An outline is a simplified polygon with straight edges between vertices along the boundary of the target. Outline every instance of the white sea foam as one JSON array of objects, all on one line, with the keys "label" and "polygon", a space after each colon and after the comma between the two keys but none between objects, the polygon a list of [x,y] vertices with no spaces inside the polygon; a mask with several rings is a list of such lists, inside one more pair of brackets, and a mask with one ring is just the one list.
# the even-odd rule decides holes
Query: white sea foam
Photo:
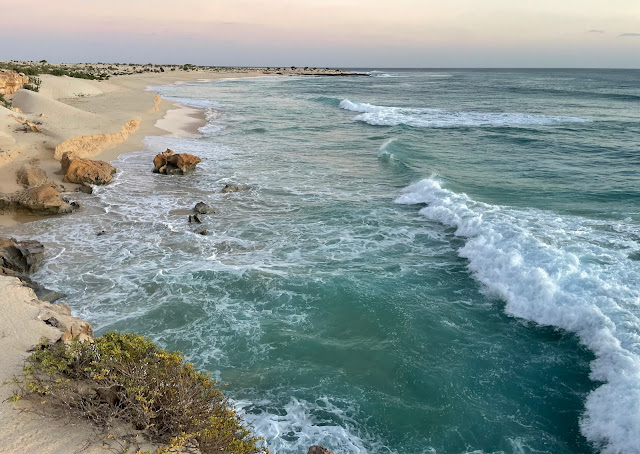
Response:
[{"label": "white sea foam", "polygon": [[[293,398],[279,411],[280,405],[274,404],[268,399],[256,402],[242,401],[235,402],[236,407],[257,433],[264,437],[267,447],[274,452],[306,452],[310,445],[319,445],[329,446],[337,452],[348,454],[389,453],[390,451],[382,442],[373,440],[367,434],[363,435],[367,441],[356,435],[358,423],[353,419],[355,409],[350,405],[337,405],[326,397],[320,397],[314,402]],[[334,418],[340,420],[347,428],[333,423]],[[375,450],[366,449],[366,445],[372,446]]]},{"label": "white sea foam", "polygon": [[596,358],[591,365],[591,379],[604,383],[588,396],[580,426],[584,435],[605,453],[629,454],[640,452],[640,317],[640,264],[628,259],[630,241],[623,234],[603,227],[603,222],[574,217],[564,217],[540,211],[513,209],[476,202],[467,196],[443,188],[437,180],[432,177],[405,188],[395,202],[403,204],[428,204],[419,212],[429,219],[456,229],[456,235],[468,239],[458,254],[469,261],[468,266],[473,275],[492,294],[506,301],[505,311],[511,315],[576,333],[583,344],[595,353]]},{"label": "white sea foam", "polygon": [[590,120],[575,117],[551,116],[521,113],[496,113],[474,112],[452,112],[438,109],[420,108],[410,108],[379,106],[366,103],[355,103],[345,98],[340,104],[341,109],[361,113],[352,119],[377,126],[389,126],[404,125],[416,127],[446,128],[451,127],[479,127],[483,126],[504,127],[514,127],[532,125],[548,125],[562,123],[582,123]]},{"label": "white sea foam", "polygon": [[166,100],[179,103],[191,107],[205,109],[218,109],[222,107],[221,104],[212,100],[200,99],[180,97],[166,96],[161,96]]}]

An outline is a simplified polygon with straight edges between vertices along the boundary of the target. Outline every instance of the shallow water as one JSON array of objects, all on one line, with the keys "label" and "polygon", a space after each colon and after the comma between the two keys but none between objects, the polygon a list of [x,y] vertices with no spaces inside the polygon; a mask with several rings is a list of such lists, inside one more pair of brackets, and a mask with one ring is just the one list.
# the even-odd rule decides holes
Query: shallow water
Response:
[{"label": "shallow water", "polygon": [[[198,139],[147,138],[145,150],[120,156],[116,182],[91,196],[77,195],[85,208],[75,215],[26,224],[6,233],[45,241],[50,259],[35,279],[69,295],[68,302],[102,332],[113,329],[143,333],[169,348],[182,350],[190,359],[228,383],[227,391],[274,453],[304,453],[310,444],[324,444],[341,453],[543,453],[636,452],[640,450],[640,227],[638,176],[640,172],[640,81],[638,71],[443,71],[399,71],[376,72],[371,78],[269,78],[155,87],[162,95],[208,109],[209,122]],[[167,147],[204,158],[193,175],[166,177],[150,173],[152,156]],[[202,199],[220,212],[206,217],[207,236],[196,235],[182,213]],[[218,191],[228,182],[251,185],[251,190],[225,195]]]}]

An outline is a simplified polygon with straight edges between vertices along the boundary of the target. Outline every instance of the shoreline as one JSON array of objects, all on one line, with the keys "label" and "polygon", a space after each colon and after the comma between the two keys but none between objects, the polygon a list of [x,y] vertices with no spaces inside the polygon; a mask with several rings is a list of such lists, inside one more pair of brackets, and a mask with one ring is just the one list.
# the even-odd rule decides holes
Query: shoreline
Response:
[{"label": "shoreline", "polygon": [[[167,73],[148,73],[113,77],[108,81],[98,81],[43,75],[41,92],[37,93],[20,90],[14,97],[13,105],[18,111],[0,109],[0,193],[11,194],[23,189],[17,181],[17,173],[24,164],[32,164],[43,170],[48,180],[64,188],[67,196],[77,190],[80,185],[64,182],[60,170],[59,160],[54,158],[54,150],[60,143],[81,137],[95,137],[115,133],[130,120],[139,120],[139,125],[123,140],[118,143],[108,144],[97,152],[82,157],[109,162],[115,161],[121,154],[142,149],[145,138],[151,136],[198,137],[198,129],[206,124],[205,109],[188,106],[161,97],[148,87],[179,83],[200,82],[266,76],[256,72],[220,72],[192,71]],[[41,219],[45,216],[5,211],[0,213],[0,227],[7,227]],[[14,117],[24,118],[38,125],[42,132],[25,132],[15,127],[19,125]]]},{"label": "shoreline", "polygon": [[[119,428],[107,432],[88,421],[73,417],[60,410],[52,408],[40,408],[31,401],[10,402],[14,387],[9,383],[20,374],[30,349],[44,338],[54,343],[64,332],[44,321],[50,311],[69,307],[39,300],[33,290],[24,284],[21,278],[0,275],[0,365],[0,384],[0,437],[7,452],[40,452],[50,454],[61,454],[69,452],[79,452],[97,454],[107,449],[113,449],[123,442],[118,438],[129,434]],[[136,91],[137,113],[142,117],[141,128],[122,143],[98,153],[94,158],[114,162],[121,154],[142,149],[145,137],[156,135],[169,135],[175,137],[193,137],[199,135],[198,128],[206,124],[205,110],[191,107],[165,100],[147,88],[150,79],[157,84],[156,75],[147,75],[136,84],[126,81],[130,88],[123,93]],[[33,163],[37,158],[39,167],[46,171],[48,178],[62,184],[62,177],[54,173],[60,164],[53,156],[52,150],[40,147],[20,153],[0,167],[1,189],[13,189],[17,170],[25,163]],[[47,217],[5,212],[0,215],[0,228],[39,220]],[[103,116],[109,107],[108,94],[105,99],[95,98],[103,103],[94,105],[82,96],[63,100],[70,105],[83,105],[87,111],[102,111]],[[155,452],[156,447],[139,438],[136,442],[136,448]],[[173,82],[164,78],[162,85]],[[85,324],[83,319],[70,318]],[[74,186],[64,182],[65,187]]]},{"label": "shoreline", "polygon": [[[7,452],[39,452],[45,454],[65,454],[69,452],[96,454],[109,450],[118,450],[125,446],[137,452],[155,452],[160,446],[150,442],[123,423],[103,428],[55,407],[41,406],[33,399],[11,400],[14,389],[13,381],[21,375],[25,360],[36,345],[44,339],[54,343],[75,338],[92,339],[92,326],[84,320],[73,316],[63,297],[54,303],[41,300],[27,283],[29,279],[23,274],[11,275],[11,271],[0,269],[0,378],[0,424],[0,437]],[[196,79],[204,82],[257,76],[244,74],[217,74],[204,80],[201,74],[191,74],[187,77],[165,77],[158,81],[157,75],[129,76],[119,84],[96,82],[100,87],[112,90],[90,96],[80,95],[72,98],[50,97],[56,103],[74,107],[83,112],[113,119],[112,126],[135,113],[140,120],[141,126],[119,143],[87,157],[95,160],[116,161],[121,154],[142,150],[145,138],[155,136],[184,137],[201,137],[200,128],[207,124],[206,109],[189,106],[162,98],[148,87],[150,81],[157,85],[189,82]],[[25,164],[33,165],[45,171],[49,180],[65,187],[67,196],[73,193],[74,184],[62,181],[59,161],[53,157],[53,148],[45,142],[37,147],[32,143],[18,152],[14,159],[0,164],[0,191],[20,187],[16,182],[17,171]],[[0,212],[0,239],[4,228],[50,217],[43,215],[29,215],[18,212]],[[133,104],[121,111],[115,111],[127,102]],[[82,334],[78,337],[74,330],[83,327]],[[324,448],[319,452],[333,454]]]},{"label": "shoreline", "polygon": [[[93,337],[91,325],[84,320],[73,316],[63,297],[54,303],[41,300],[27,283],[29,279],[23,274],[11,275],[11,270],[0,269],[0,381],[0,437],[3,445],[2,452],[39,452],[45,454],[64,454],[71,452],[98,454],[107,450],[117,450],[125,446],[136,452],[155,452],[160,446],[150,442],[143,436],[134,434],[126,424],[118,423],[107,429],[55,407],[41,407],[33,399],[11,400],[15,387],[12,382],[21,375],[25,360],[35,346],[45,338],[50,342],[62,341],[66,336],[75,338],[73,329],[65,326],[88,326],[89,338]],[[142,150],[145,138],[153,136],[188,137],[200,137],[199,128],[207,124],[205,108],[192,107],[162,98],[149,88],[151,82],[158,86],[174,83],[187,83],[197,78],[202,81],[202,74],[188,74],[189,77],[166,77],[159,80],[154,73],[144,77],[128,76],[124,84],[127,90],[113,90],[118,95],[110,99],[108,91],[88,99],[83,96],[59,99],[69,106],[82,106],[84,111],[106,115],[118,107],[118,96],[131,96],[135,104],[133,112],[141,116],[141,126],[130,137],[113,147],[101,151],[90,158],[114,162],[122,154]],[[62,185],[62,176],[55,173],[61,163],[53,157],[52,150],[45,147],[34,147],[0,166],[0,189],[13,188],[17,170],[26,163],[33,164],[46,171],[48,178]],[[48,218],[44,215],[30,215],[18,212],[0,212],[0,239],[4,238],[2,228]],[[226,75],[217,74],[206,81],[227,79]],[[243,78],[245,74],[228,74],[234,78]],[[65,188],[79,186],[64,182]],[[49,322],[53,317],[61,323]],[[123,117],[123,112],[117,112],[116,116]]]}]

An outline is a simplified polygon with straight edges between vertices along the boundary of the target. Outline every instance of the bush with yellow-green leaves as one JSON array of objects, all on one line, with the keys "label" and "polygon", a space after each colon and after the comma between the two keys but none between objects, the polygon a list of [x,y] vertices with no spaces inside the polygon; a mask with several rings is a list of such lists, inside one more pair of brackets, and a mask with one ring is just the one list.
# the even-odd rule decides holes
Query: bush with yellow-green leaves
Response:
[{"label": "bush with yellow-green leaves", "polygon": [[138,335],[110,332],[89,342],[74,342],[70,345],[41,343],[27,361],[21,388],[23,396],[35,396],[48,403],[65,407],[100,425],[107,427],[115,420],[130,423],[138,430],[142,430],[151,441],[173,448],[196,444],[202,453],[252,454],[256,453],[265,454],[269,452],[242,422],[209,374],[195,370],[192,364],[187,363],[181,354],[161,349],[151,341]]}]

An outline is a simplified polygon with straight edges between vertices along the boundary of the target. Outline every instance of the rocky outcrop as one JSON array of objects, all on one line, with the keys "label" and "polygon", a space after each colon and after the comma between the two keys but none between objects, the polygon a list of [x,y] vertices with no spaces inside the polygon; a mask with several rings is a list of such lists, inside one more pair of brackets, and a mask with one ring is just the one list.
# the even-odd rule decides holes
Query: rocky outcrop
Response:
[{"label": "rocky outcrop", "polygon": [[18,241],[12,238],[0,237],[0,274],[13,276],[16,275],[29,274],[36,271],[42,264],[44,257],[44,247],[39,241]]},{"label": "rocky outcrop", "polygon": [[70,203],[63,199],[59,191],[51,185],[42,185],[36,187],[28,188],[22,191],[7,195],[0,195],[0,211],[5,209],[25,211],[29,214],[39,215],[62,214],[72,212],[79,207],[75,202]]},{"label": "rocky outcrop", "polygon": [[37,124],[30,121],[22,117],[19,117],[14,115],[10,115],[10,117],[14,119],[16,121],[24,126],[24,131],[27,132],[33,132],[40,133],[42,132],[42,128]]},{"label": "rocky outcrop", "polygon": [[35,187],[51,183],[48,179],[45,171],[39,168],[29,164],[25,164],[18,170],[16,174],[17,178],[17,182],[25,187]]},{"label": "rocky outcrop", "polygon": [[75,339],[81,342],[90,341],[93,339],[93,331],[90,323],[77,317],[72,317],[70,308],[66,303],[51,304],[43,301],[37,318],[49,325],[60,330],[62,334],[58,342],[69,344]]},{"label": "rocky outcrop", "polygon": [[0,94],[5,95],[11,95],[15,93],[25,85],[29,83],[29,78],[25,75],[14,72],[15,71],[0,70]]},{"label": "rocky outcrop", "polygon": [[155,156],[153,163],[154,163],[154,168],[153,172],[168,175],[181,175],[193,171],[196,167],[197,164],[201,162],[201,159],[193,155],[184,153],[178,154],[169,149],[166,150],[166,151]]},{"label": "rocky outcrop", "polygon": [[18,277],[24,285],[32,289],[40,300],[52,302],[60,299],[67,295],[45,288],[46,287],[36,283],[26,276],[36,271],[42,264],[44,257],[44,247],[39,241],[18,241],[12,238],[0,237],[0,275]]},{"label": "rocky outcrop", "polygon": [[112,147],[125,141],[129,135],[138,130],[141,122],[140,119],[133,119],[128,122],[121,128],[120,132],[113,134],[99,134],[83,136],[77,136],[63,142],[56,146],[54,154],[54,158],[60,160],[65,153],[70,153],[79,158],[85,158],[94,156],[104,150]]},{"label": "rocky outcrop", "polygon": [[61,166],[65,181],[78,184],[89,185],[102,185],[109,184],[112,180],[116,172],[116,168],[110,164],[104,161],[97,161],[81,158],[77,158],[72,154],[67,152],[62,155],[61,162]]},{"label": "rocky outcrop", "polygon": [[323,446],[315,445],[310,447],[307,454],[336,454],[335,452]]},{"label": "rocky outcrop", "polygon": [[194,206],[193,211],[197,214],[215,214],[218,212],[214,209],[209,205],[203,202],[199,202]]},{"label": "rocky outcrop", "polygon": [[227,184],[221,191],[221,193],[228,193],[242,191],[249,190],[250,188],[249,186],[245,186],[232,184]]}]

